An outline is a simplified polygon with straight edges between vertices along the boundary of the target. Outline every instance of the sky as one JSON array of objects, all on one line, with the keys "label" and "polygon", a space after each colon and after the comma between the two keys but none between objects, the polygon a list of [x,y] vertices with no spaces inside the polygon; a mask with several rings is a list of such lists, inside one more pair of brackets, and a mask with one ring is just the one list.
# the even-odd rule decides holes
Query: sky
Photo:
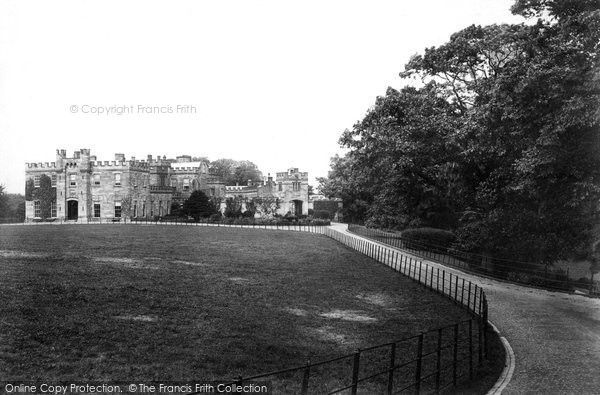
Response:
[{"label": "sky", "polygon": [[397,76],[412,55],[423,51],[426,47],[443,45],[453,33],[472,24],[521,23],[522,18],[509,14],[513,0],[384,0],[270,1],[259,0],[127,1],[63,1],[3,0],[0,4],[0,183],[11,193],[24,193],[26,162],[54,162],[57,149],[66,149],[70,158],[75,150],[88,147],[99,160],[114,160],[115,152],[131,157],[190,155],[253,161],[265,175],[295,167],[309,172],[309,182],[316,186],[315,177],[327,176],[331,156],[344,153],[337,142],[342,132],[357,123],[389,86],[399,89],[408,83]]}]

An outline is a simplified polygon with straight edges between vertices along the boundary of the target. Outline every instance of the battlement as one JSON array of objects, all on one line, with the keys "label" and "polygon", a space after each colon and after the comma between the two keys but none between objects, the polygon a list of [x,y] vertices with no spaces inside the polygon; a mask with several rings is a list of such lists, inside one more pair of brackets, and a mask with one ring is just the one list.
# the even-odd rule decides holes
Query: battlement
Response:
[{"label": "battlement", "polygon": [[225,186],[225,194],[228,195],[238,195],[236,194],[245,195],[253,195],[257,194],[258,190],[259,189],[255,186]]},{"label": "battlement", "polygon": [[277,179],[294,179],[296,174],[298,174],[302,179],[307,178],[308,178],[308,172],[296,172],[292,173],[288,172],[278,172],[277,174],[276,172]]},{"label": "battlement", "polygon": [[225,190],[228,191],[241,191],[251,188],[247,186],[225,186]]},{"label": "battlement", "polygon": [[200,167],[172,167],[171,170],[173,172],[176,174],[179,173],[183,173],[196,172],[200,170]]},{"label": "battlement", "polygon": [[92,166],[97,167],[125,167],[129,166],[129,162],[123,161],[98,161],[94,162],[91,162]]},{"label": "battlement", "polygon": [[27,168],[32,169],[36,168],[47,169],[57,169],[56,162],[38,162],[36,163],[26,163]]}]

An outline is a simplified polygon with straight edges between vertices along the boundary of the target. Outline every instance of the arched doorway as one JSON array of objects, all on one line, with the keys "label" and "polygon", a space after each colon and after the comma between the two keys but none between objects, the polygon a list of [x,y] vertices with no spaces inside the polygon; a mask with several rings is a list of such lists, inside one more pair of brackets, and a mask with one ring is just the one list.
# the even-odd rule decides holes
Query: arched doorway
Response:
[{"label": "arched doorway", "polygon": [[78,201],[76,200],[71,200],[67,201],[67,219],[70,220],[77,220],[78,218]]},{"label": "arched doorway", "polygon": [[301,216],[303,211],[303,201],[299,200],[293,200],[292,202],[294,205],[294,215],[297,217]]}]

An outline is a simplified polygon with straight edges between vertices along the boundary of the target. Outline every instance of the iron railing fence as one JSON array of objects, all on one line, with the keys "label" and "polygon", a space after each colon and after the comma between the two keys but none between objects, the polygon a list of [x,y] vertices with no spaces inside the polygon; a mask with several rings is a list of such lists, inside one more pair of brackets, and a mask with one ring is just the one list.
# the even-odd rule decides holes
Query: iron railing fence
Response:
[{"label": "iron railing fence", "polygon": [[374,346],[357,350],[352,353],[313,363],[309,361],[305,365],[246,377],[239,377],[233,382],[239,385],[246,383],[266,380],[271,382],[273,393],[298,394],[336,394],[347,393],[354,394],[363,393],[367,394],[438,393],[476,376],[477,369],[485,362],[484,329],[481,319],[475,317],[445,327],[433,329],[413,336]]},{"label": "iron railing fence", "polygon": [[269,224],[270,223],[246,223],[230,224],[217,221],[211,221],[207,219],[195,220],[184,220],[172,219],[168,220],[150,219],[138,219],[118,218],[114,219],[106,218],[92,218],[94,219],[85,218],[77,221],[58,219],[50,221],[11,223],[10,225],[104,225],[108,224],[117,225],[164,225],[217,227],[240,228],[260,229],[283,230],[289,230],[323,234],[330,223],[316,224],[299,224],[294,222]]},{"label": "iron railing fence", "polygon": [[550,267],[529,262],[508,260],[499,258],[491,258],[485,255],[470,253],[434,244],[424,243],[406,239],[399,234],[365,227],[361,225],[349,224],[347,229],[354,233],[396,248],[405,250],[415,255],[475,274],[487,276],[507,281],[546,288],[555,290],[572,291],[575,285],[589,287],[591,292],[595,288],[592,280],[587,284],[581,284],[569,278],[569,271],[554,270]]}]

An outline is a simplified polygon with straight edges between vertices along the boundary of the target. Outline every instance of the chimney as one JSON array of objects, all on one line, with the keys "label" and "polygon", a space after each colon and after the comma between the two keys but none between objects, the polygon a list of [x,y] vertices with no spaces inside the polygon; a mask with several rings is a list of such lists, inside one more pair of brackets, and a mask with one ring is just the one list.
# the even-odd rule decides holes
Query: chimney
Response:
[{"label": "chimney", "polygon": [[150,162],[152,161],[152,155],[147,155],[147,161]]}]

